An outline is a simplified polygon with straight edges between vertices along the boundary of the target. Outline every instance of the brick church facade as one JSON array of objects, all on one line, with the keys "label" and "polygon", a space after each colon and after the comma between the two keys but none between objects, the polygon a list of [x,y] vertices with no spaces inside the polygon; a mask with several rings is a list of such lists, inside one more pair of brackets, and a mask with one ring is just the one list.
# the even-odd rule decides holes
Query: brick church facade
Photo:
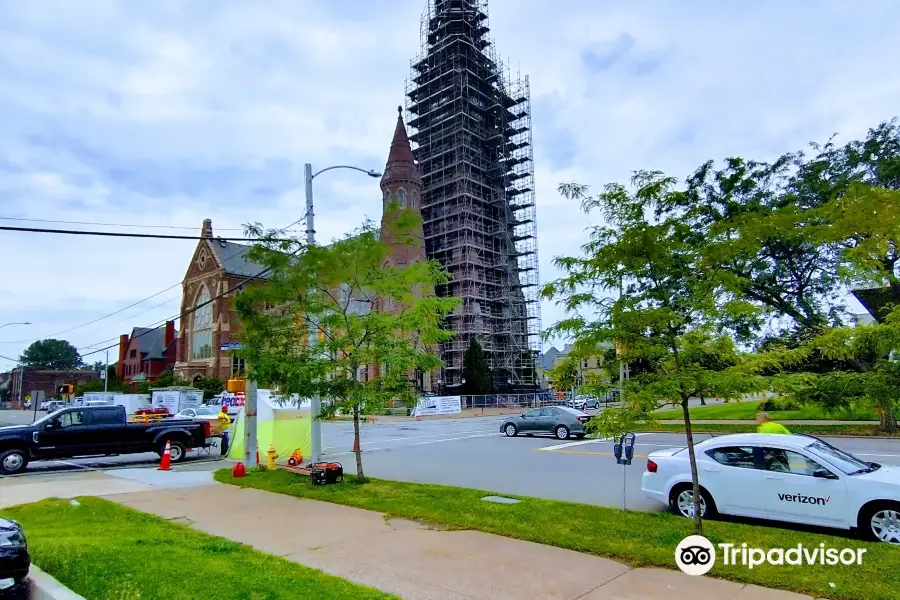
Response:
[{"label": "brick church facade", "polygon": [[[214,235],[211,219],[205,219],[202,225],[201,236],[182,283],[181,331],[177,341],[177,357],[174,372],[194,382],[201,377],[215,376],[224,381],[244,372],[244,361],[223,348],[223,344],[236,343],[240,325],[239,319],[233,308],[233,297],[242,290],[227,291],[251,280],[265,269],[246,258],[250,246],[226,241]],[[393,242],[390,226],[399,209],[421,211],[422,180],[415,162],[401,112],[398,118],[385,169],[380,184],[383,201],[383,213],[381,223],[381,238],[392,245],[390,262],[398,266],[426,260],[424,238],[421,226],[400,242]],[[419,389],[426,392],[436,389],[438,374],[410,374]],[[378,366],[371,366],[362,377],[377,376]],[[375,309],[384,310],[383,302],[379,301]]]}]

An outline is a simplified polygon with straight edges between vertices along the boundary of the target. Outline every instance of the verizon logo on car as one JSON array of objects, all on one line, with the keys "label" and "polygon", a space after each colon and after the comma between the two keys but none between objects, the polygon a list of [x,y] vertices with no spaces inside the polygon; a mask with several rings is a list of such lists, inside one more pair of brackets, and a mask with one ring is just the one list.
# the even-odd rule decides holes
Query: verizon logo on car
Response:
[{"label": "verizon logo on car", "polygon": [[781,501],[807,504],[826,505],[830,500],[830,496],[826,498],[797,494],[785,494],[779,493],[778,496]]}]

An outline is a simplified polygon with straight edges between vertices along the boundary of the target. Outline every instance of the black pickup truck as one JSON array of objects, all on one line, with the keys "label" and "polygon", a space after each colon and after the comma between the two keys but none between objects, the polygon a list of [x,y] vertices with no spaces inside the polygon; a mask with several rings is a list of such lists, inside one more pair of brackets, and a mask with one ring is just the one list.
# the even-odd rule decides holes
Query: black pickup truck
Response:
[{"label": "black pickup truck", "polygon": [[210,423],[206,421],[166,419],[153,423],[129,423],[123,406],[65,407],[29,425],[0,427],[0,474],[7,475],[19,473],[33,460],[48,460],[64,458],[156,452],[162,454],[167,441],[170,442],[170,456],[173,463],[184,459],[187,449],[210,446]]}]

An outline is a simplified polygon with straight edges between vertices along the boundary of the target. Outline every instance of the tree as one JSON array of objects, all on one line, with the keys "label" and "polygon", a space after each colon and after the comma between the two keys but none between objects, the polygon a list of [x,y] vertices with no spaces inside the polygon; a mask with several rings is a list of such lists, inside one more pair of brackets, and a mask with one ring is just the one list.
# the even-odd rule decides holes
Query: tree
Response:
[{"label": "tree", "polygon": [[211,377],[203,377],[197,380],[193,385],[197,388],[203,391],[203,396],[204,400],[209,400],[220,393],[225,390],[225,385],[220,378],[213,376]]},{"label": "tree", "polygon": [[579,387],[581,382],[577,361],[570,355],[561,361],[552,368],[549,373],[549,378],[556,390],[567,392]]},{"label": "tree", "polygon": [[82,360],[76,348],[69,341],[54,339],[44,339],[32,343],[22,354],[19,361],[24,366],[50,370],[73,370],[82,366]]},{"label": "tree", "polygon": [[[394,399],[412,407],[417,401],[412,372],[427,373],[441,365],[435,346],[453,336],[440,325],[457,304],[457,299],[435,297],[433,288],[450,280],[437,262],[416,262],[404,267],[394,266],[389,259],[391,247],[367,221],[357,233],[337,241],[326,247],[306,246],[296,239],[284,239],[284,232],[265,232],[258,226],[248,227],[248,234],[261,239],[248,253],[251,259],[271,270],[265,284],[251,285],[234,302],[244,328],[239,336],[244,348],[239,352],[248,360],[248,376],[276,387],[284,395],[296,395],[306,398],[316,395],[328,400],[318,418],[340,411],[352,414],[358,479],[365,480],[359,445],[361,411],[378,410]],[[392,244],[414,243],[411,233],[420,219],[412,210],[395,210],[398,218]],[[316,345],[310,345],[310,326],[319,333]]]},{"label": "tree", "polygon": [[[734,367],[704,361],[703,356],[725,354],[725,342],[715,327],[740,322],[740,316],[753,313],[740,301],[719,302],[717,293],[722,287],[716,266],[705,260],[703,238],[696,234],[681,208],[683,198],[676,198],[675,180],[657,172],[637,172],[632,179],[633,191],[619,184],[608,184],[597,197],[589,196],[586,185],[562,184],[559,191],[568,199],[579,201],[587,214],[597,209],[606,224],[589,228],[589,240],[578,257],[557,257],[554,263],[565,275],[543,287],[542,296],[557,300],[566,309],[566,317],[546,333],[574,339],[583,352],[601,355],[610,342],[619,348],[616,363],[640,361],[647,370],[631,378],[625,386],[625,407],[603,411],[590,423],[597,434],[618,436],[636,423],[650,419],[649,413],[663,403],[679,402],[682,406],[692,478],[692,488],[683,492],[692,499],[695,531],[702,534],[701,492],[698,479],[688,401],[700,392],[733,398],[758,384],[758,377]],[[621,286],[622,292],[617,299],[609,299],[607,293]]]},{"label": "tree", "polygon": [[467,394],[487,394],[491,392],[492,387],[490,367],[481,345],[476,338],[472,337],[463,358],[463,376],[466,380],[465,389]]}]

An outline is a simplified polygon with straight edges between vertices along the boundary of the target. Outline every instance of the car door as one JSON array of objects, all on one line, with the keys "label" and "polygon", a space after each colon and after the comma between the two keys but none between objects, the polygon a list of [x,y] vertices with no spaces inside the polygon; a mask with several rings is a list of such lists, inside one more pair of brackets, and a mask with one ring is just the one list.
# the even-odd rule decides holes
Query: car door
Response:
[{"label": "car door", "polygon": [[726,514],[763,518],[767,515],[765,498],[759,493],[762,480],[762,473],[758,466],[756,448],[749,446],[728,445],[708,449],[698,456],[698,475],[700,484],[707,489],[712,496],[718,510]]},{"label": "car door", "polygon": [[540,421],[540,414],[543,409],[539,408],[527,411],[520,416],[519,423],[519,432],[530,432],[537,431]]},{"label": "car door", "polygon": [[[849,526],[846,514],[847,498],[846,481],[842,475],[801,451],[765,446],[762,450],[763,482],[763,492],[766,498],[767,516],[771,519],[826,526],[841,527]],[[829,478],[813,476],[816,471],[827,473]]]},{"label": "car door", "polygon": [[87,454],[92,442],[89,436],[85,435],[88,429],[84,421],[84,410],[70,410],[60,414],[45,426],[44,430],[38,433],[38,441],[42,454],[56,456],[75,456]]},{"label": "car door", "polygon": [[124,448],[124,428],[121,417],[122,410],[118,407],[99,407],[85,411],[86,420],[91,432],[90,436],[93,442],[91,452],[100,454],[121,452]]}]

